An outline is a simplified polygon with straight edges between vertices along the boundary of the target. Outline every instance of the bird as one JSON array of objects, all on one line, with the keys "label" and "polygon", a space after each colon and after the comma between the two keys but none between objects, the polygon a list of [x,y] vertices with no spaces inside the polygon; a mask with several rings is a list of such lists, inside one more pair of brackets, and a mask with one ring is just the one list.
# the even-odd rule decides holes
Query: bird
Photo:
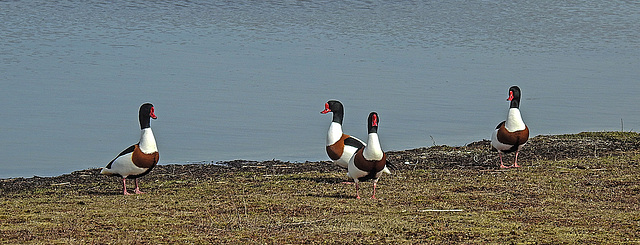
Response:
[{"label": "bird", "polygon": [[[498,151],[500,158],[500,168],[520,167],[517,162],[518,154],[522,147],[527,141],[529,137],[529,129],[522,119],[519,107],[520,106],[521,92],[520,88],[517,86],[511,86],[509,89],[509,96],[507,101],[510,101],[510,107],[507,115],[507,119],[498,124],[492,135],[491,144]],[[515,152],[514,164],[511,166],[505,166],[502,160],[502,153],[509,153],[511,152]]]},{"label": "bird", "polygon": [[333,118],[327,133],[326,144],[326,151],[330,159],[334,161],[335,164],[342,168],[347,169],[349,160],[358,149],[364,147],[365,143],[361,140],[355,137],[343,133],[342,126],[344,114],[344,108],[342,103],[337,100],[330,100],[325,103],[325,109],[321,112],[322,114],[333,113]]},{"label": "bird", "polygon": [[379,115],[375,112],[371,112],[368,117],[368,137],[366,146],[359,148],[349,161],[348,166],[348,171],[347,175],[354,180],[356,189],[356,198],[360,200],[359,189],[359,185],[361,181],[373,180],[373,192],[372,199],[376,199],[375,194],[377,183],[382,173],[392,174],[387,167],[388,164],[391,168],[392,167],[391,163],[387,161],[387,155],[382,149],[380,143],[378,133]]},{"label": "bird", "polygon": [[141,134],[139,142],[125,149],[112,160],[108,164],[100,173],[105,175],[121,177],[123,182],[123,195],[132,195],[127,191],[126,184],[126,179],[134,179],[135,183],[134,194],[143,194],[144,192],[140,191],[138,178],[147,174],[157,165],[159,158],[159,154],[153,132],[150,126],[150,118],[157,119],[155,113],[154,106],[150,103],[145,103],[140,106],[139,113],[139,121],[141,130]]}]

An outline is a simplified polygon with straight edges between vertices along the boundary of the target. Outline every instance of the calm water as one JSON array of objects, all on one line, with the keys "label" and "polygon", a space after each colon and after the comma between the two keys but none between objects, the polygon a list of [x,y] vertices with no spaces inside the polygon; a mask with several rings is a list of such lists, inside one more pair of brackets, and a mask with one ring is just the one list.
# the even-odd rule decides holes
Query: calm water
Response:
[{"label": "calm water", "polygon": [[139,139],[137,107],[147,100],[155,104],[158,120],[151,121],[161,152],[160,164],[247,159],[253,160],[278,159],[290,161],[328,160],[323,149],[330,116],[319,114],[328,99],[339,99],[346,105],[345,132],[366,138],[366,117],[373,109],[381,115],[380,133],[384,150],[400,150],[432,145],[437,144],[460,145],[489,138],[493,127],[507,115],[506,89],[514,83],[523,88],[522,114],[534,135],[623,129],[640,131],[640,3],[636,1],[330,1],[296,0],[286,1],[158,0],[86,1],[0,0],[0,178],[13,177],[50,176],[106,165],[116,154]]}]

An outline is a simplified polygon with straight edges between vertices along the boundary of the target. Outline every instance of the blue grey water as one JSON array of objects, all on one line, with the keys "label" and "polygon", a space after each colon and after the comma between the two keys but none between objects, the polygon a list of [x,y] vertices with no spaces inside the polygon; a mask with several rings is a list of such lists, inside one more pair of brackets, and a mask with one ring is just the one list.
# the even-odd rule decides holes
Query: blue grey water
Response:
[{"label": "blue grey water", "polygon": [[303,161],[328,160],[324,151],[326,132],[332,116],[319,114],[328,99],[340,99],[346,107],[344,132],[366,139],[366,117],[370,111],[377,111],[381,118],[379,131],[384,150],[400,150],[440,144],[461,145],[489,138],[494,127],[507,116],[507,88],[516,83],[524,92],[520,110],[533,135],[613,130],[640,130],[640,3],[636,1],[518,1],[496,0],[460,1],[399,1],[357,0],[335,1],[297,0],[273,1],[173,0],[82,0],[0,0],[0,178],[57,175],[106,165],[116,154],[139,139],[138,106],[147,101],[154,103],[158,119],[151,122],[160,149],[160,164],[221,161],[234,159]]}]

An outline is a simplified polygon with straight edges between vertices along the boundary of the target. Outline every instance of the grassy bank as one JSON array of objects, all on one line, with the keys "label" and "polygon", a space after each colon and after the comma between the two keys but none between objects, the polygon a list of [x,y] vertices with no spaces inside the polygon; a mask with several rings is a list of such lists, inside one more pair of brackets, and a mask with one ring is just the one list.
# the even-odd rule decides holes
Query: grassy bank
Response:
[{"label": "grassy bank", "polygon": [[[378,185],[377,200],[368,199],[356,200],[354,186],[340,183],[345,180],[343,171],[326,162],[293,163],[236,161],[225,166],[209,165],[161,166],[150,175],[141,179],[144,195],[122,196],[120,182],[115,178],[97,175],[97,170],[87,170],[60,177],[1,180],[0,243],[223,243],[240,244],[249,243],[272,244],[327,243],[332,244],[477,243],[617,243],[640,244],[640,158],[638,154],[640,135],[633,133],[605,133],[533,137],[519,158],[524,168],[503,170],[496,168],[497,154],[491,151],[486,140],[461,147],[438,146],[390,153],[390,158],[403,166],[392,175],[383,176]],[[371,183],[363,183],[362,196],[371,195]]]}]

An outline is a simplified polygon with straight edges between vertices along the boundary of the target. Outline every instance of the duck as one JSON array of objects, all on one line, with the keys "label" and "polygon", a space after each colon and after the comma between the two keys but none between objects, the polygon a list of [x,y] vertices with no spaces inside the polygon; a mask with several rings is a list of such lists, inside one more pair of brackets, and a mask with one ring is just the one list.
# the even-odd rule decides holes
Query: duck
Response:
[{"label": "duck", "polygon": [[361,140],[355,137],[343,133],[342,125],[344,114],[344,108],[342,103],[337,100],[330,100],[325,103],[325,109],[320,113],[324,114],[333,113],[333,118],[328,130],[326,141],[326,152],[330,159],[338,166],[347,170],[349,161],[355,152],[360,148],[364,147],[365,143]]},{"label": "duck", "polygon": [[139,142],[125,149],[112,160],[108,163],[106,167],[102,169],[100,173],[109,176],[122,177],[123,189],[123,195],[133,195],[127,191],[126,179],[134,179],[135,183],[134,194],[143,194],[139,187],[139,178],[147,174],[157,165],[159,158],[159,154],[155,138],[152,130],[150,126],[150,119],[157,119],[155,113],[154,106],[150,103],[143,103],[139,109],[139,121],[141,130],[141,134]]},{"label": "duck", "polygon": [[[491,144],[498,152],[500,159],[500,167],[503,168],[520,167],[517,162],[518,154],[522,147],[527,141],[529,137],[529,128],[523,121],[519,107],[520,106],[521,92],[520,88],[514,85],[509,88],[509,96],[507,101],[510,101],[510,107],[505,121],[500,122],[492,133]],[[502,153],[510,153],[515,152],[514,164],[510,166],[505,166],[502,160]]]},{"label": "duck", "polygon": [[382,150],[379,139],[378,133],[379,117],[376,112],[371,112],[368,117],[368,137],[366,145],[358,149],[349,161],[348,166],[348,171],[347,175],[354,180],[356,191],[356,198],[360,199],[359,190],[361,181],[373,180],[373,194],[370,199],[377,199],[375,195],[377,183],[382,173],[392,174],[387,166],[393,166],[387,159],[386,153]]}]

